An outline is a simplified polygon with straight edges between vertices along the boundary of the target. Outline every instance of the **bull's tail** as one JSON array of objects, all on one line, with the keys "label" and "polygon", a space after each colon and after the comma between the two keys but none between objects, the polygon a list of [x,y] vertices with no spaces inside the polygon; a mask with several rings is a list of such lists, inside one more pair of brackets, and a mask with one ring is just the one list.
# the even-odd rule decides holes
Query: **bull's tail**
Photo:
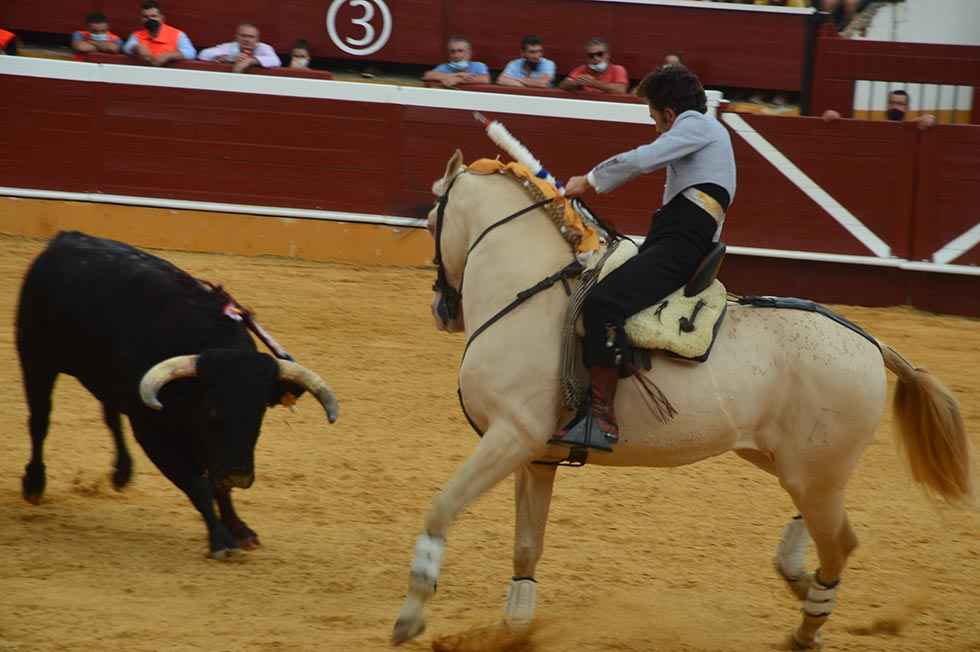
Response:
[{"label": "bull's tail", "polygon": [[898,377],[893,409],[899,433],[898,444],[904,450],[909,463],[913,479],[931,492],[951,503],[972,503],[974,489],[972,476],[970,444],[956,398],[938,378],[924,369],[914,367],[890,346],[880,343],[885,366]]}]

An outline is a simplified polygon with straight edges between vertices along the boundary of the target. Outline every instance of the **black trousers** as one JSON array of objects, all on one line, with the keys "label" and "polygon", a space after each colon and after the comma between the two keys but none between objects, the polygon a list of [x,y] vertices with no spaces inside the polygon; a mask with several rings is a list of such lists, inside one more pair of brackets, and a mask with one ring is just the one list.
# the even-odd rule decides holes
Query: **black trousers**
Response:
[{"label": "black trousers", "polygon": [[[648,235],[638,254],[608,275],[594,287],[583,305],[583,319],[586,332],[583,350],[585,366],[615,367],[615,349],[627,346],[623,325],[628,317],[656,303],[687,283],[701,262],[714,246],[713,237],[718,225],[709,214],[679,194],[654,214]],[[611,333],[616,341],[613,348],[607,348],[606,343]]]}]

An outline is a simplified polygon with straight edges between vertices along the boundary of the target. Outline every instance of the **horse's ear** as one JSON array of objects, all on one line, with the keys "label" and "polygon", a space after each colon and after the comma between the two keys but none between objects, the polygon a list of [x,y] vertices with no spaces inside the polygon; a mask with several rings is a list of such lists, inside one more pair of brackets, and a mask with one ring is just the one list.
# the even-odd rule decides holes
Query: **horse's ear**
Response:
[{"label": "horse's ear", "polygon": [[453,155],[448,162],[445,171],[444,176],[433,184],[432,191],[434,195],[442,195],[450,182],[465,166],[462,153],[460,149],[456,149]]}]

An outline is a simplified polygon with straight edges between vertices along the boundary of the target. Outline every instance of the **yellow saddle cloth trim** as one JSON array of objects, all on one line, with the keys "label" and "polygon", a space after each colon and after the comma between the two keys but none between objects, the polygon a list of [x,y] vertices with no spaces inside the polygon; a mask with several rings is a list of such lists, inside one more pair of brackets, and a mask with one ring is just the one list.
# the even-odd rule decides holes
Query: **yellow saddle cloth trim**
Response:
[{"label": "yellow saddle cloth trim", "polygon": [[[699,359],[708,352],[714,339],[716,322],[723,317],[727,303],[727,290],[717,278],[708,288],[693,297],[685,297],[683,286],[659,302],[628,318],[625,325],[625,331],[633,345],[640,348],[670,351],[685,358]],[[606,262],[599,276],[600,280],[637,254],[637,248],[627,242],[621,244]],[[695,314],[695,309],[700,301],[702,305]],[[685,330],[692,325],[694,330]]]},{"label": "yellow saddle cloth trim", "polygon": [[545,207],[545,209],[568,242],[575,247],[576,253],[587,254],[598,250],[600,245],[598,233],[583,221],[580,215],[575,211],[570,202],[563,197],[555,186],[537,177],[525,166],[516,162],[504,163],[496,159],[479,159],[469,164],[466,169],[474,174],[487,175],[500,173],[510,175],[524,184],[536,200],[557,198]]}]

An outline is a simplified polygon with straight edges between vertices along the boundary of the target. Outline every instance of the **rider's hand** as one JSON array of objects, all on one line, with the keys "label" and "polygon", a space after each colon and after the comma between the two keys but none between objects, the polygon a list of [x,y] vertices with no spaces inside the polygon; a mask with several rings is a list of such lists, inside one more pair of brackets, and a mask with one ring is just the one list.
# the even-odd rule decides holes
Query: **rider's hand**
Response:
[{"label": "rider's hand", "polygon": [[582,195],[591,190],[591,186],[588,181],[586,176],[575,176],[570,178],[565,185],[565,197],[573,197]]}]

